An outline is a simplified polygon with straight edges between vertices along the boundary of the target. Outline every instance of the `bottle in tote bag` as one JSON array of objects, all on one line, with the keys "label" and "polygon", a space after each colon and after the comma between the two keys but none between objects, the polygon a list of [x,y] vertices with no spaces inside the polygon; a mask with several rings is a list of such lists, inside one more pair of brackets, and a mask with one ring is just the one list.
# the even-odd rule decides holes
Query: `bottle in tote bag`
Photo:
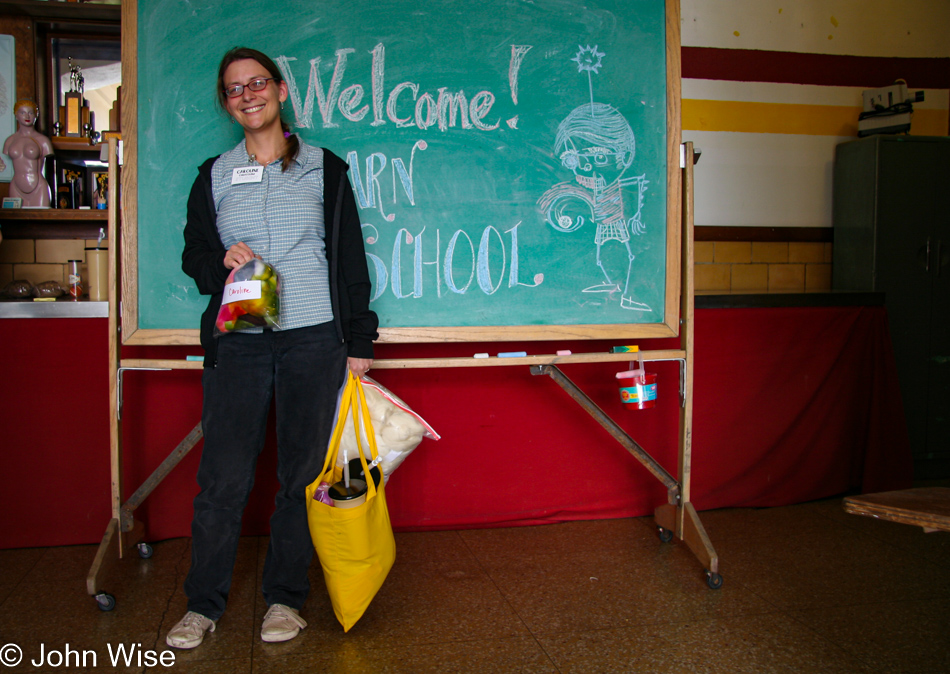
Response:
[{"label": "bottle in tote bag", "polygon": [[330,486],[328,493],[333,502],[334,506],[338,508],[351,508],[356,507],[365,503],[367,490],[367,485],[363,480],[355,479],[351,479],[348,486],[342,481],[336,483]]},{"label": "bottle in tote bag", "polygon": [[[367,483],[364,478],[362,465],[359,459],[353,459],[348,462],[344,474],[344,479],[330,486],[327,493],[333,502],[335,507],[342,508],[352,508],[365,503],[367,488]],[[381,471],[374,461],[369,464],[375,486],[379,486]],[[356,475],[361,477],[351,479],[349,475]]]}]

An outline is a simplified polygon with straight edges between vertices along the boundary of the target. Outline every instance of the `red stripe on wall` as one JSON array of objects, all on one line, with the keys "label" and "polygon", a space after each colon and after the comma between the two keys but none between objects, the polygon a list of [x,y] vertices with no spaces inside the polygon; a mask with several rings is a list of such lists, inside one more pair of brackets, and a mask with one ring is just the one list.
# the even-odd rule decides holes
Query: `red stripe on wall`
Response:
[{"label": "red stripe on wall", "polygon": [[911,89],[950,89],[950,58],[897,58],[850,56],[754,50],[689,47],[681,47],[682,78],[804,84],[834,86],[853,86],[871,88],[885,86],[902,77]]}]

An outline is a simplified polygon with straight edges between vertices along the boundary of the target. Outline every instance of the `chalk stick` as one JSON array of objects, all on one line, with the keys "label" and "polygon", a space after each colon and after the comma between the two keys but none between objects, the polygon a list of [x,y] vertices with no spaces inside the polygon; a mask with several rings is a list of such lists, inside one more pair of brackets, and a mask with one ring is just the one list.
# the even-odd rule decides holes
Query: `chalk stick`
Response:
[{"label": "chalk stick", "polygon": [[38,298],[33,298],[33,300],[31,301],[38,302],[55,302],[57,298],[53,297],[42,297]]},{"label": "chalk stick", "polygon": [[189,356],[186,356],[186,361],[201,362],[204,360],[204,356],[191,355],[187,355]]},{"label": "chalk stick", "polygon": [[611,353],[635,353],[639,351],[639,347],[636,345],[626,345],[624,346],[617,346],[611,347]]},{"label": "chalk stick", "polygon": [[488,353],[477,353],[472,357],[481,359],[490,357]]},{"label": "chalk stick", "polygon": [[498,355],[499,358],[505,358],[526,357],[528,354],[524,351],[517,351],[515,352],[499,352]]},{"label": "chalk stick", "polygon": [[561,356],[565,356],[572,355],[572,352],[569,350],[558,350],[555,355]]}]

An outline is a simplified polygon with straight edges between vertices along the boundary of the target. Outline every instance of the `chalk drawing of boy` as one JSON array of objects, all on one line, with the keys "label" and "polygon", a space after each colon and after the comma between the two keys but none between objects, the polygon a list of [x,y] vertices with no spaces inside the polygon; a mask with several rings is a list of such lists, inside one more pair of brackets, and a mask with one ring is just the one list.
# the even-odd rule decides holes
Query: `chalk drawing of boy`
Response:
[{"label": "chalk drawing of boy", "polygon": [[[630,287],[634,258],[630,243],[631,235],[641,235],[645,230],[641,217],[643,198],[648,182],[644,176],[624,177],[633,162],[635,154],[635,138],[629,123],[617,109],[607,104],[594,102],[591,94],[591,101],[576,108],[559,124],[554,148],[563,166],[574,173],[574,181],[560,183],[547,190],[538,201],[548,223],[559,232],[572,232],[581,228],[589,220],[595,225],[596,264],[604,276],[604,281],[585,288],[582,292],[621,293],[620,307],[631,310],[653,311],[648,305],[633,298]],[[614,240],[626,247],[627,261],[622,288],[619,281],[622,272],[611,274],[601,257],[602,246]],[[574,60],[579,63],[579,72],[596,73],[604,54],[589,46],[581,48]],[[638,199],[636,212],[629,218],[625,215],[624,188],[636,186]]]}]

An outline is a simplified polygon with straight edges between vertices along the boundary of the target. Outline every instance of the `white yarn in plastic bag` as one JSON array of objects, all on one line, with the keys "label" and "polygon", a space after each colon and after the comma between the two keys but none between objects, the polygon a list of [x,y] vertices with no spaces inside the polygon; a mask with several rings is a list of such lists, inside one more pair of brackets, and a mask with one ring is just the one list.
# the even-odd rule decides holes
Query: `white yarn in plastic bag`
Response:
[{"label": "white yarn in plastic bag", "polygon": [[[371,378],[364,376],[362,382],[379,454],[384,480],[388,482],[390,475],[421,442],[426,437],[435,440],[441,439],[439,434],[421,417],[393,393]],[[347,415],[336,465],[343,467],[344,461],[359,457],[352,416]],[[365,455],[368,447],[368,440],[363,432],[362,443]]]}]

